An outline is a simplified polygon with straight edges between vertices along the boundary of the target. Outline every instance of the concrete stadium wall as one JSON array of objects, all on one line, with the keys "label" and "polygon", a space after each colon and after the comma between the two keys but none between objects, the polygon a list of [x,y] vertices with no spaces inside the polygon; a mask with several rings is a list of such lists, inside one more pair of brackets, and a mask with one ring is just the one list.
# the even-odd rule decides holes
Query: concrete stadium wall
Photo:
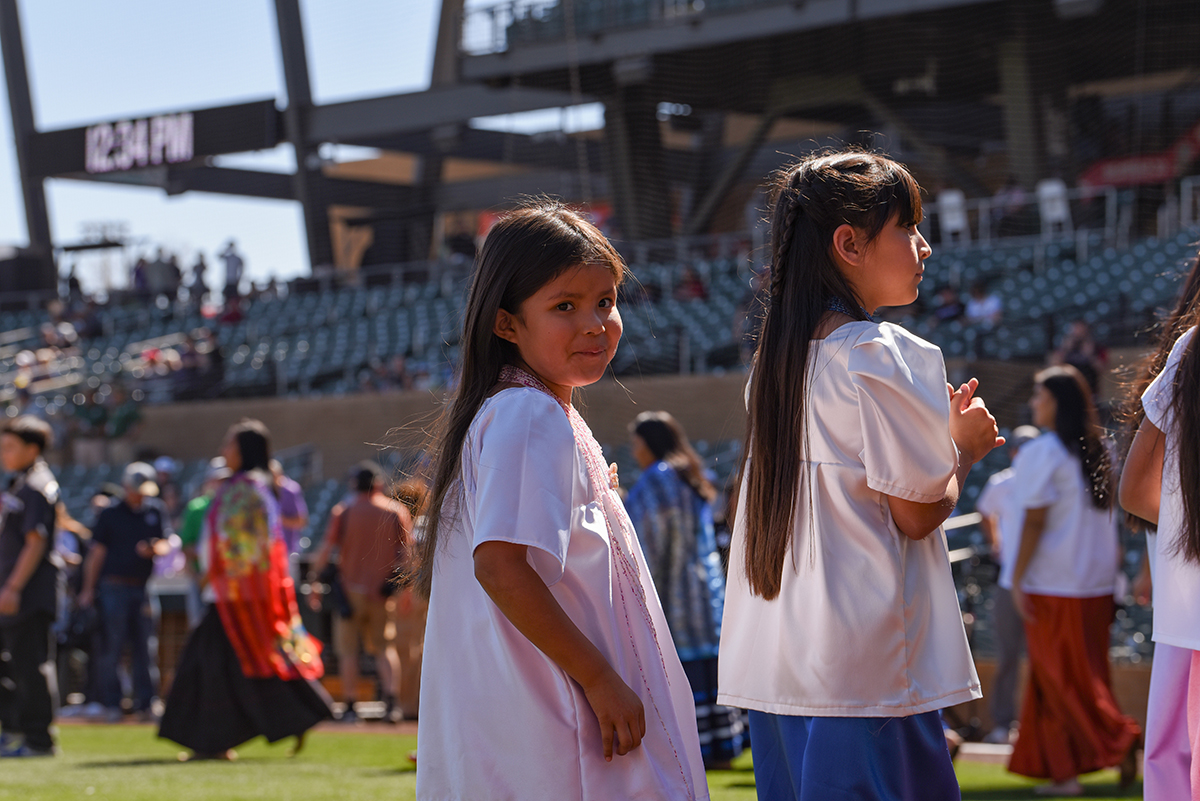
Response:
[{"label": "concrete stadium wall", "polygon": [[[391,446],[411,452],[423,444],[423,433],[442,409],[442,396],[412,391],[294,399],[270,398],[197,402],[147,407],[140,446],[188,460],[215,456],[227,426],[246,416],[262,419],[271,430],[275,450],[309,443],[321,452],[326,476],[339,476],[361,458],[380,458],[381,449]],[[581,392],[580,410],[601,443],[615,445],[626,441],[628,423],[643,410],[667,410],[678,418],[691,438],[717,441],[742,438],[745,424],[744,392],[745,374],[737,371],[723,374],[657,376],[603,381]],[[947,365],[948,377],[956,384],[974,376],[980,379],[980,392],[1003,428],[1023,423],[1033,375],[1041,366],[1035,363],[986,361],[969,364],[962,360],[952,360]],[[1113,367],[1133,362],[1141,353],[1133,350],[1110,353]],[[1109,398],[1119,391],[1119,380],[1110,374],[1103,381],[1101,395]]]},{"label": "concrete stadium wall", "polygon": [[[325,476],[337,477],[362,458],[380,458],[381,450],[388,446],[415,451],[424,441],[423,431],[435,420],[442,407],[442,396],[417,391],[295,399],[273,398],[195,402],[147,407],[138,446],[188,460],[214,457],[227,428],[243,417],[259,418],[271,429],[273,448],[277,450],[309,443],[322,453]],[[618,444],[625,441],[627,425],[640,411],[666,409],[678,417],[692,438],[718,440],[741,438],[745,421],[742,397],[744,378],[740,373],[721,376],[670,376],[603,382],[588,388],[579,405],[600,442]]]}]

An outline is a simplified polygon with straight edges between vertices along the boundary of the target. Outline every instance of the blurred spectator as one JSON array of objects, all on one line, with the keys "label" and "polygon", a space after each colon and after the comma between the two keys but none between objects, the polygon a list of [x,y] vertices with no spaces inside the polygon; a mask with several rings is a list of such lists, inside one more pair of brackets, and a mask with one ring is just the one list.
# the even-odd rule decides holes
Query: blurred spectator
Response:
[{"label": "blurred spectator", "polygon": [[[310,580],[320,573],[330,561],[334,547],[339,550],[339,577],[350,607],[349,618],[335,617],[335,643],[346,710],[342,720],[356,720],[354,708],[357,697],[359,647],[376,657],[376,665],[385,704],[385,720],[393,720],[399,664],[394,641],[394,627],[389,626],[388,600],[395,590],[391,580],[397,567],[403,564],[411,544],[412,521],[407,507],[383,495],[384,476],[381,468],[373,462],[362,462],[352,476],[353,499],[334,508],[323,543],[310,568]],[[310,603],[319,607],[319,595],[310,595]]]},{"label": "blurred spectator", "polygon": [[199,551],[201,536],[205,519],[213,498],[221,482],[233,475],[223,457],[215,457],[210,461],[205,473],[200,495],[187,503],[178,533],[185,560],[185,569],[190,581],[187,603],[189,628],[194,628],[201,620],[203,613],[203,605],[200,594],[200,582],[203,575]]},{"label": "blurred spectator", "polygon": [[682,274],[673,294],[676,300],[684,301],[691,300],[705,300],[708,296],[707,288],[694,268],[689,265],[684,267]]},{"label": "blurred spectator", "polygon": [[76,273],[76,265],[72,264],[67,277],[67,298],[69,303],[74,304],[82,301],[83,295],[81,285]]},{"label": "blurred spectator", "polygon": [[93,389],[84,393],[84,403],[74,406],[70,428],[72,436],[72,453],[74,464],[85,467],[92,468],[104,463],[106,458],[106,439],[105,430],[108,420],[108,411],[102,403],[98,391]]},{"label": "blurred spectator", "polygon": [[56,587],[58,572],[51,559],[55,508],[59,492],[57,481],[42,456],[50,443],[51,433],[45,422],[27,416],[6,422],[0,435],[0,464],[13,476],[4,496],[4,513],[0,518],[0,651],[5,652],[0,700],[0,757],[53,756],[54,744],[50,729],[52,721],[52,690],[42,666],[49,660],[51,626],[56,613]]},{"label": "blurred spectator", "polygon": [[108,441],[108,461],[115,464],[126,464],[132,460],[138,435],[140,432],[142,417],[138,403],[130,397],[123,386],[115,383],[109,396],[109,412],[105,430]]},{"label": "blurred spectator", "polygon": [[189,293],[189,302],[198,309],[202,305],[204,297],[208,290],[206,281],[207,265],[203,252],[199,252],[195,263],[191,269],[190,281],[187,285]]},{"label": "blurred spectator", "polygon": [[1083,375],[1094,394],[1098,391],[1099,378],[1107,365],[1107,350],[1094,340],[1089,324],[1085,320],[1077,319],[1072,322],[1058,348],[1050,355],[1049,365],[1069,365],[1074,367]]},{"label": "blurred spectator", "polygon": [[965,309],[966,321],[973,324],[983,324],[990,328],[998,324],[1002,316],[1003,306],[1001,299],[995,293],[989,293],[985,282],[977,281],[970,287],[970,297]]},{"label": "blurred spectator", "polygon": [[239,286],[244,272],[244,261],[237,250],[235,241],[230,239],[221,254],[221,258],[224,263],[225,271],[225,281],[224,296],[227,302],[236,298],[240,295]]},{"label": "blurred spectator", "polygon": [[147,260],[143,257],[139,257],[136,262],[132,270],[131,275],[130,284],[135,302],[143,304],[149,301],[150,297],[148,278],[147,272],[148,264]]},{"label": "blurred spectator", "polygon": [[388,372],[388,377],[390,385],[393,389],[406,390],[411,389],[413,383],[407,367],[407,360],[404,354],[398,353],[393,356],[389,363]]},{"label": "blurred spectator", "polygon": [[158,499],[165,508],[172,529],[177,528],[182,516],[185,500],[179,487],[176,476],[179,466],[177,462],[169,456],[159,456],[153,463],[155,474],[155,481],[158,487]]},{"label": "blurred spectator", "polygon": [[196,397],[201,381],[204,360],[197,350],[195,340],[189,334],[179,346],[179,365],[172,375],[173,385],[172,395],[175,400],[186,400]]},{"label": "blurred spectator", "polygon": [[178,261],[178,257],[174,254],[170,254],[165,261],[164,276],[164,293],[172,304],[178,300],[179,292],[183,281],[182,270]]},{"label": "blurred spectator", "polygon": [[939,325],[960,319],[963,315],[965,310],[957,292],[951,285],[944,285],[936,291],[936,300],[932,314],[933,325]]},{"label": "blurred spectator", "polygon": [[283,534],[289,555],[299,553],[300,549],[299,543],[300,537],[308,523],[308,511],[302,488],[299,483],[286,475],[280,462],[273,458],[269,463],[274,482],[274,489],[279,505]]},{"label": "blurred spectator", "polygon": [[158,500],[154,468],[145,463],[135,462],[127,466],[123,475],[123,499],[100,513],[93,532],[93,544],[85,563],[84,584],[79,599],[81,606],[90,607],[96,602],[104,631],[104,649],[97,666],[100,701],[105,708],[104,720],[113,723],[122,719],[121,700],[123,694],[117,671],[122,653],[127,643],[130,649],[134,715],[146,721],[152,717],[151,706],[156,690],[157,670],[149,649],[152,629],[146,585],[153,569],[153,557],[167,552],[171,532],[164,507]]}]

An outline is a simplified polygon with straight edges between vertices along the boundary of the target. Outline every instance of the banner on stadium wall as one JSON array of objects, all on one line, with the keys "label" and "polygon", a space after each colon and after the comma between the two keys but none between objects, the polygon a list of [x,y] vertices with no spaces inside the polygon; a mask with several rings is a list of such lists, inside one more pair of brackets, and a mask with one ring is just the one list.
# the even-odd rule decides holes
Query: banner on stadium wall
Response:
[{"label": "banner on stadium wall", "polygon": [[1079,180],[1080,186],[1130,186],[1166,183],[1182,176],[1200,153],[1200,122],[1180,138],[1167,150],[1156,154],[1108,159],[1095,163],[1082,174]]},{"label": "banner on stadium wall", "polygon": [[77,128],[32,134],[29,143],[29,169],[34,176],[44,177],[77,174],[102,175],[186,163],[201,157],[274,148],[282,139],[283,126],[274,100],[263,100],[237,105],[129,118]]}]

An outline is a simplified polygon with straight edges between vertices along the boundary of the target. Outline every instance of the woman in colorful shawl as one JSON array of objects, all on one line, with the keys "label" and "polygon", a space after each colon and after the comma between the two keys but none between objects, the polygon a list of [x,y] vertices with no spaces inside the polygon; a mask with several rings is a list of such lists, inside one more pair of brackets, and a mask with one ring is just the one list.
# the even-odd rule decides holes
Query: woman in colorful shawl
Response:
[{"label": "woman in colorful shawl", "polygon": [[229,430],[221,451],[233,475],[219,487],[208,510],[198,551],[202,561],[206,614],[185,645],[159,728],[159,735],[192,749],[194,758],[234,759],[234,747],[261,734],[273,743],[287,737],[297,737],[293,753],[301,748],[306,730],[331,715],[328,696],[316,681],[324,674],[319,643],[307,633],[301,623],[269,467],[269,434],[262,422],[244,419]]},{"label": "woman in colorful shawl", "polygon": [[717,493],[679,423],[667,412],[644,412],[630,426],[633,454],[643,471],[625,501],[644,553],[675,644],[694,694],[702,755],[707,768],[725,768],[745,747],[744,725],[739,710],[717,704],[717,657],[724,598],[725,579],[715,540],[712,505]]}]

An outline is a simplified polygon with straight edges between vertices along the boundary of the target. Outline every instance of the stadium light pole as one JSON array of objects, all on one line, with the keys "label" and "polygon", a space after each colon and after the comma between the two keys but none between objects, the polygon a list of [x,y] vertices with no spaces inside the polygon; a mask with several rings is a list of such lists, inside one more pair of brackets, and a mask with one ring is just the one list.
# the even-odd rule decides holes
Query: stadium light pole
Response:
[{"label": "stadium light pole", "polygon": [[54,263],[52,239],[42,177],[31,175],[29,160],[29,139],[36,131],[18,10],[17,0],[0,0],[0,37],[18,167],[20,174],[30,252],[38,259],[40,269],[31,286],[22,281],[26,288],[55,289],[57,285],[57,275]]}]

